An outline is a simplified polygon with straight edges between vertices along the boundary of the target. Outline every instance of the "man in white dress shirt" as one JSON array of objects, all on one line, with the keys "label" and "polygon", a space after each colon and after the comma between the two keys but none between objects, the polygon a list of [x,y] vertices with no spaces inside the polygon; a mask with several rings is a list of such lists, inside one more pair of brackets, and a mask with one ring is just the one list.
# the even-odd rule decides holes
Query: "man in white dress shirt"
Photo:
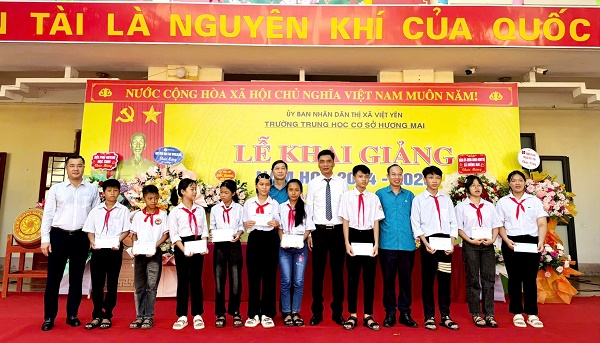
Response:
[{"label": "man in white dress shirt", "polygon": [[309,182],[306,204],[309,209],[307,213],[313,213],[313,220],[316,228],[309,239],[309,246],[312,250],[312,267],[313,271],[312,286],[312,294],[313,302],[311,307],[313,315],[310,321],[310,325],[318,325],[323,319],[323,286],[327,257],[329,253],[332,285],[333,300],[331,304],[332,318],[338,325],[344,325],[343,310],[344,291],[343,272],[346,251],[343,232],[342,219],[338,214],[342,194],[348,190],[348,185],[345,180],[333,174],[335,154],[329,150],[324,150],[318,153],[318,164],[321,174]]},{"label": "man in white dress shirt", "polygon": [[48,270],[47,283],[44,298],[44,320],[41,329],[47,331],[53,328],[55,318],[58,312],[58,298],[60,285],[67,261],[69,259],[69,289],[67,301],[67,324],[74,327],[80,326],[81,322],[77,317],[82,295],[82,280],[90,244],[86,233],[81,230],[91,209],[99,204],[99,193],[97,187],[83,180],[85,162],[83,157],[75,155],[67,157],[65,162],[68,180],[52,186],[47,194],[42,221],[42,228],[41,249],[43,254],[48,257]]}]

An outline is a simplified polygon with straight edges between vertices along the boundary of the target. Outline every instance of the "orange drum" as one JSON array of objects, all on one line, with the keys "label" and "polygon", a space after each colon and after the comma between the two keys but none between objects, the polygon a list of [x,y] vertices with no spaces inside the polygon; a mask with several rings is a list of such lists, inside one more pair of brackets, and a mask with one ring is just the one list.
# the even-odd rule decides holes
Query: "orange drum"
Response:
[{"label": "orange drum", "polygon": [[13,227],[13,237],[21,247],[32,249],[37,248],[41,245],[41,224],[43,211],[39,209],[30,209],[20,214],[15,221]]}]

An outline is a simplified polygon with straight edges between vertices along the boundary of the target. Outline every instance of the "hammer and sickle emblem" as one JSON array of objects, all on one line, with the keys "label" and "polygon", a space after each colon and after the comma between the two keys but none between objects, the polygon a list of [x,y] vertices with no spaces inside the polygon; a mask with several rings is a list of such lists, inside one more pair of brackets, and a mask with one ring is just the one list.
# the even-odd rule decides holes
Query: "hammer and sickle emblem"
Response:
[{"label": "hammer and sickle emblem", "polygon": [[134,109],[130,106],[123,108],[119,113],[125,117],[119,117],[114,121],[117,122],[122,122],[124,123],[133,122],[135,113]]}]

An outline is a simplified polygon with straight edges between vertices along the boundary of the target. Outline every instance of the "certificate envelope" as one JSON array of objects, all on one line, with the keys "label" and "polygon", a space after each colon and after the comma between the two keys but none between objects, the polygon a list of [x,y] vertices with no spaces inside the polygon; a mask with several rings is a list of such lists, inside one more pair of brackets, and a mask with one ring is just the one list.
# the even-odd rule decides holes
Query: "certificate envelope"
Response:
[{"label": "certificate envelope", "polygon": [[448,251],[452,249],[451,240],[450,238],[440,237],[429,237],[429,245],[430,245],[432,249],[437,250]]},{"label": "certificate envelope", "polygon": [[531,253],[538,253],[537,246],[537,244],[531,243],[515,243],[514,251],[516,252]]},{"label": "certificate envelope", "polygon": [[232,240],[233,240],[233,229],[227,228],[229,229],[219,229],[213,230],[211,231],[212,237],[212,242],[228,242]]},{"label": "certificate envelope", "polygon": [[156,252],[156,244],[153,242],[145,242],[135,241],[133,244],[133,254],[136,255],[154,255]]},{"label": "certificate envelope", "polygon": [[187,255],[191,254],[203,253],[207,251],[207,241],[203,239],[200,240],[184,242],[184,254]]},{"label": "certificate envelope", "polygon": [[252,216],[252,221],[255,221],[255,225],[264,226],[268,226],[268,224],[267,223],[272,220],[273,220],[273,216],[270,214],[256,214]]},{"label": "certificate envelope", "polygon": [[298,248],[302,246],[303,246],[303,235],[285,234],[283,236],[282,234],[281,246],[284,247],[293,247]]},{"label": "certificate envelope", "polygon": [[471,231],[471,238],[474,239],[489,239],[491,240],[493,236],[492,234],[492,230],[488,228],[473,227]]},{"label": "certificate envelope", "polygon": [[374,245],[371,243],[351,243],[351,245],[354,255],[359,256],[372,256],[373,254]]},{"label": "certificate envelope", "polygon": [[120,241],[118,236],[112,237],[100,237],[96,236],[95,239],[95,247],[99,249],[107,248],[110,249],[117,247],[119,247]]}]

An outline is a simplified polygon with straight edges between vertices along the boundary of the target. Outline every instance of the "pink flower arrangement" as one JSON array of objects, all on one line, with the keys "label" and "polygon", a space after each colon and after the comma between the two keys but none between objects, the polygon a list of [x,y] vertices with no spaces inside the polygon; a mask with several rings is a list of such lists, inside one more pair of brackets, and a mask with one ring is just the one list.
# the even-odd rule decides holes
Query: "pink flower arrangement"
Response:
[{"label": "pink flower arrangement", "polygon": [[545,244],[542,252],[540,256],[539,269],[545,271],[546,277],[550,276],[547,268],[553,268],[557,274],[562,274],[564,270],[570,268],[571,260],[570,255],[565,256],[564,252],[564,248],[561,244],[557,244],[553,249],[549,244]]},{"label": "pink flower arrangement", "polygon": [[555,178],[551,177],[546,173],[541,173],[533,172],[526,181],[526,192],[537,197],[542,201],[544,209],[548,214],[549,218],[557,219],[560,222],[567,223],[576,213],[573,201],[574,194],[566,191],[565,187],[554,180]]}]

